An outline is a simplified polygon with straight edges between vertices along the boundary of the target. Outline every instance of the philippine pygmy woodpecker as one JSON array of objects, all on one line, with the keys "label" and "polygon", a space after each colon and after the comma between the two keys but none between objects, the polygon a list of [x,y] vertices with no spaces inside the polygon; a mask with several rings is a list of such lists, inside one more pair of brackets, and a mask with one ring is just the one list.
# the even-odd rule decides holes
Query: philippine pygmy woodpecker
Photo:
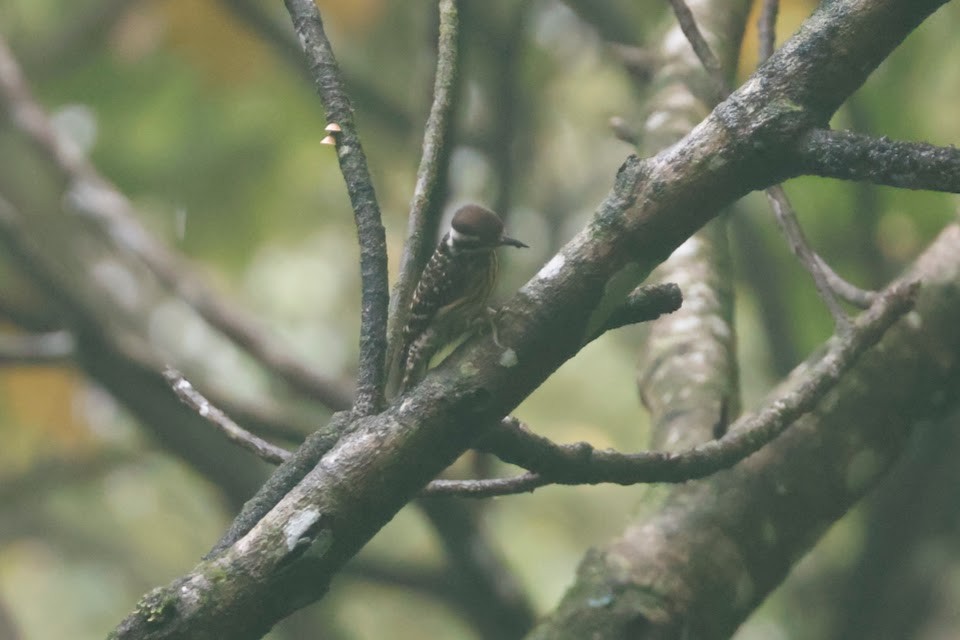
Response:
[{"label": "philippine pygmy woodpecker", "polygon": [[495,284],[498,268],[496,249],[501,246],[528,247],[523,243],[504,235],[503,222],[495,213],[481,206],[470,204],[458,209],[452,219],[449,230],[443,237],[423,270],[413,295],[408,319],[402,335],[402,345],[399,355],[399,365],[402,378],[400,389],[406,390],[424,375],[431,359],[439,349],[468,330],[472,322],[479,317]]}]

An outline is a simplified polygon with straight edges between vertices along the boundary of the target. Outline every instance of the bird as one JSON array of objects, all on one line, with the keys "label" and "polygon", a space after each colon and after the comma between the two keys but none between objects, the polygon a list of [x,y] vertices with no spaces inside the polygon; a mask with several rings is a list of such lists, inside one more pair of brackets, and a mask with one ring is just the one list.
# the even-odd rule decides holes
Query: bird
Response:
[{"label": "bird", "polygon": [[448,230],[440,241],[424,269],[414,290],[406,323],[403,330],[398,360],[401,376],[400,391],[405,391],[422,378],[432,358],[438,350],[468,331],[472,323],[482,316],[487,300],[495,285],[498,269],[496,249],[502,246],[528,248],[525,243],[504,235],[504,226],[500,217],[491,210],[476,204],[468,204],[461,207],[454,213]]}]

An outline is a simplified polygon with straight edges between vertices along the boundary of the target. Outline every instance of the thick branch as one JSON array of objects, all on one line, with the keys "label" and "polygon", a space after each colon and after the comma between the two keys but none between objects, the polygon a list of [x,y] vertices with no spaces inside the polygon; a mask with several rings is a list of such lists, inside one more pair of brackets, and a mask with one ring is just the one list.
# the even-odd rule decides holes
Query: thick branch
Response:
[{"label": "thick branch", "polygon": [[[736,356],[736,330],[734,320],[733,271],[727,231],[728,220],[726,215],[707,224],[687,240],[652,274],[651,280],[676,282],[685,295],[682,309],[653,323],[640,355],[637,367],[637,391],[650,416],[649,448],[680,451],[721,436],[740,411],[739,373]],[[699,98],[697,88],[712,78],[716,89],[732,79],[751,2],[721,2],[702,0],[692,4],[695,14],[682,2],[672,0],[684,35],[697,41],[691,48],[671,45],[681,39],[675,26],[663,33],[658,50],[663,63],[650,85],[659,89],[651,98],[651,113],[644,125],[643,152],[650,153],[674,143],[702,120],[715,102]]]},{"label": "thick branch", "polygon": [[310,65],[310,69],[329,122],[339,125],[340,131],[337,135],[337,155],[353,208],[360,247],[361,303],[360,353],[354,411],[361,416],[373,414],[382,407],[384,395],[388,305],[389,297],[385,232],[371,177],[353,118],[353,106],[345,90],[333,51],[325,33],[319,11],[313,0],[284,0]]},{"label": "thick branch", "polygon": [[332,449],[349,425],[348,414],[339,412],[333,416],[328,424],[312,433],[292,454],[279,465],[269,478],[245,504],[226,532],[207,554],[204,559],[211,559],[223,552],[245,535],[298,484],[326,453]]},{"label": "thick branch", "polygon": [[823,129],[814,129],[798,140],[795,150],[802,173],[846,180],[863,181],[900,188],[960,193],[960,149],[954,146],[943,147],[917,142],[896,141],[852,132]]}]

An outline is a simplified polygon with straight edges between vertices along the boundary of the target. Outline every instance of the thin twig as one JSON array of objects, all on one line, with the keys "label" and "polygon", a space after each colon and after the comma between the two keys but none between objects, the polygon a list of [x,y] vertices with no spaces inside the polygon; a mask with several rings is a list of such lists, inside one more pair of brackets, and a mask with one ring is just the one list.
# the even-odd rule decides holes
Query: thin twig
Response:
[{"label": "thin twig", "polygon": [[383,405],[384,397],[388,307],[389,297],[385,232],[371,177],[353,118],[353,106],[345,90],[333,51],[324,31],[321,15],[313,0],[285,0],[285,4],[308,60],[315,84],[329,122],[340,126],[337,137],[337,156],[354,212],[360,249],[361,293],[360,348],[356,393],[353,408],[356,415],[362,416],[376,413]]},{"label": "thin twig", "polygon": [[[824,263],[811,248],[800,226],[793,208],[781,185],[775,185],[766,189],[767,197],[775,213],[780,227],[796,257],[810,274],[817,290],[832,316],[838,331],[844,331],[850,328],[850,319],[838,302],[838,295],[858,289],[853,285],[845,282],[831,269],[829,278],[822,267]],[[718,59],[713,53],[699,29],[692,13],[683,0],[669,0],[673,8],[681,29],[691,44],[697,56],[711,78],[717,104],[725,99],[729,93],[722,66]],[[830,285],[837,282],[844,282],[837,288]]]},{"label": "thin twig", "polygon": [[775,48],[776,34],[776,24],[779,8],[779,0],[763,0],[763,7],[758,22],[759,56],[760,63],[764,62],[772,55]]},{"label": "thin twig", "polygon": [[407,236],[400,262],[400,273],[391,297],[389,335],[390,350],[387,365],[388,370],[396,358],[402,330],[406,323],[411,299],[419,276],[432,252],[442,207],[437,197],[442,190],[442,180],[446,175],[446,164],[453,141],[451,133],[451,117],[455,109],[460,58],[458,9],[456,0],[441,0],[439,7],[439,29],[437,63],[435,75],[433,100],[424,133],[421,160],[408,218]]},{"label": "thin twig", "polygon": [[826,305],[836,325],[838,331],[846,331],[850,326],[850,319],[839,303],[836,293],[829,283],[822,267],[824,263],[811,248],[800,225],[795,212],[782,186],[778,184],[768,188],[765,192],[779,224],[780,228],[792,251],[811,276],[818,293]]},{"label": "thin twig", "polygon": [[222,411],[211,403],[186,380],[180,372],[168,366],[163,373],[171,388],[180,400],[195,411],[224,434],[228,440],[245,448],[252,452],[262,459],[273,464],[278,464],[289,458],[291,453],[262,439],[239,426]]},{"label": "thin twig", "polygon": [[[807,249],[816,266],[812,269],[808,268],[816,283],[821,281],[826,285],[824,291],[828,290],[845,301],[863,309],[868,308],[876,298],[876,293],[858,288],[845,280],[834,271],[830,265],[808,247]],[[769,59],[775,49],[776,23],[779,6],[779,0],[764,0],[763,8],[758,21],[759,59],[761,63]],[[788,216],[793,218],[793,228],[802,232],[793,209],[781,186],[777,192],[767,191],[768,197],[782,200],[781,206]],[[836,321],[836,307],[830,309]],[[786,234],[788,226],[781,223]],[[806,243],[802,237],[799,242]],[[776,212],[777,206],[773,205]],[[831,302],[827,301],[829,307]],[[842,317],[846,319],[845,313]]]},{"label": "thin twig", "polygon": [[65,183],[76,211],[92,222],[112,245],[138,259],[166,286],[172,290],[210,324],[251,355],[290,386],[335,410],[350,405],[350,394],[340,383],[329,379],[291,354],[261,328],[252,317],[226,302],[199,278],[196,273],[143,227],[129,199],[95,169],[72,140],[58,132],[43,109],[34,99],[9,48],[0,36],[0,106],[5,107],[13,123],[45,157],[51,160]]},{"label": "thin twig", "polygon": [[713,95],[711,96],[715,104],[722,102],[730,93],[730,86],[726,80],[723,66],[710,47],[699,28],[691,11],[684,0],[669,0],[680,27],[707,73]]},{"label": "thin twig", "polygon": [[58,364],[70,358],[74,351],[74,343],[72,334],[65,330],[39,334],[8,334],[0,335],[0,365],[17,365]]},{"label": "thin twig", "polygon": [[879,294],[875,291],[866,290],[858,287],[847,281],[834,271],[831,266],[822,259],[818,254],[814,254],[814,258],[818,264],[824,276],[828,286],[834,294],[847,303],[861,309],[866,309],[870,307],[876,299]]},{"label": "thin twig", "polygon": [[430,482],[421,493],[425,496],[453,496],[467,498],[489,498],[533,492],[537,488],[557,483],[538,474],[530,472],[511,477],[480,480],[460,480],[440,479]]},{"label": "thin twig", "polygon": [[792,387],[770,400],[757,412],[740,418],[723,437],[682,452],[655,451],[630,454],[607,450],[596,450],[590,444],[558,445],[508,421],[503,422],[481,441],[481,446],[493,449],[507,461],[527,467],[532,471],[512,478],[461,481],[435,480],[424,490],[427,495],[458,495],[468,497],[488,497],[528,491],[547,484],[583,484],[614,483],[626,485],[641,483],[668,482],[675,483],[704,477],[735,464],[770,442],[803,415],[811,411],[868,349],[877,343],[894,323],[913,307],[919,283],[896,283],[880,294],[875,304],[857,318],[851,331],[835,337],[827,352],[820,360],[806,368],[802,378]]}]

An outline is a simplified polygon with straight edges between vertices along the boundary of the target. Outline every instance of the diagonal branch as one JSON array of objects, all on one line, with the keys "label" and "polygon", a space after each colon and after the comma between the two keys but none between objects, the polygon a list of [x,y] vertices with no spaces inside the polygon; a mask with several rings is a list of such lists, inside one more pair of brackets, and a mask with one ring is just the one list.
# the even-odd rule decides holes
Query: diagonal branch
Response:
[{"label": "diagonal branch", "polygon": [[[906,281],[923,281],[914,310],[894,325],[877,346],[869,350],[831,393],[786,432],[729,472],[721,472],[707,479],[663,488],[622,535],[583,560],[577,583],[527,640],[584,637],[600,626],[601,630],[590,637],[606,640],[624,637],[616,631],[643,620],[641,639],[676,637],[679,629],[687,629],[692,637],[712,639],[729,638],[737,626],[754,610],[826,530],[872,488],[909,448],[911,435],[930,419],[957,407],[955,389],[960,371],[960,358],[934,355],[960,353],[960,335],[954,330],[960,316],[960,228],[953,224],[927,249],[905,276]],[[601,622],[587,604],[609,593]],[[730,598],[740,585],[750,584],[745,598]]]},{"label": "diagonal branch", "polygon": [[800,224],[795,211],[782,185],[778,184],[766,189],[765,193],[776,218],[780,229],[793,253],[811,276],[818,294],[825,304],[834,320],[837,331],[843,332],[850,328],[850,320],[841,306],[837,295],[827,278],[826,272],[829,267],[812,249]]},{"label": "diagonal branch", "polygon": [[334,409],[350,405],[350,393],[338,383],[327,378],[294,356],[261,328],[253,318],[218,295],[191,269],[140,224],[133,205],[123,193],[96,171],[73,141],[58,132],[43,109],[33,97],[11,51],[0,36],[0,104],[14,125],[57,170],[78,213],[84,215],[107,240],[119,250],[136,257],[166,286],[172,290],[202,317],[289,385]]},{"label": "diagonal branch", "polygon": [[707,72],[708,79],[712,93],[711,98],[712,104],[717,104],[723,101],[730,93],[730,86],[725,76],[724,66],[713,52],[698,26],[694,15],[684,0],[669,0],[680,28],[693,48],[696,55]]},{"label": "diagonal branch", "polygon": [[285,449],[276,446],[249,432],[238,425],[220,409],[214,405],[198,391],[193,386],[180,372],[168,366],[164,371],[163,375],[179,399],[224,434],[228,440],[249,450],[265,461],[275,464],[281,463],[289,458],[291,454]]},{"label": "diagonal branch", "polygon": [[662,482],[677,483],[705,477],[736,464],[774,439],[803,415],[812,411],[865,351],[877,343],[894,323],[912,309],[918,288],[918,282],[896,284],[882,294],[871,308],[857,319],[852,331],[834,338],[825,355],[812,365],[802,365],[791,388],[770,399],[763,408],[736,421],[725,436],[680,452],[655,451],[629,454],[608,450],[598,451],[588,444],[559,445],[504,421],[482,440],[483,445],[506,454],[505,460],[529,469],[532,473],[506,479],[465,481],[435,480],[424,491],[430,495],[458,495],[466,497],[488,497],[528,491],[545,484],[590,484],[607,483],[628,484]]},{"label": "diagonal branch", "polygon": [[337,156],[354,212],[360,249],[361,293],[360,350],[354,411],[358,416],[370,415],[380,410],[384,402],[385,365],[387,345],[388,277],[385,233],[371,177],[353,118],[353,106],[345,90],[332,48],[326,36],[318,8],[312,0],[284,0],[308,62],[329,123],[340,126],[336,144]]}]

